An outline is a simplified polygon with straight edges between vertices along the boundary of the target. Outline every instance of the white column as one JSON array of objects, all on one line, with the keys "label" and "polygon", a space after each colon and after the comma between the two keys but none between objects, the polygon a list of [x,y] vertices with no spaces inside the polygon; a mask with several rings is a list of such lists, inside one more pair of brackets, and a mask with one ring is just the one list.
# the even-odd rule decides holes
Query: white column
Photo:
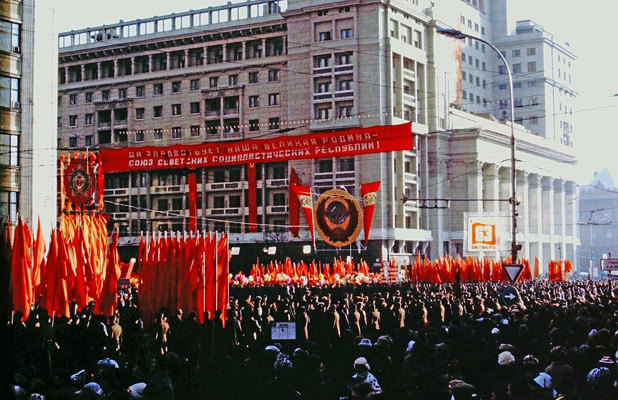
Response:
[{"label": "white column", "polygon": [[[483,203],[481,199],[483,198],[483,170],[484,164],[481,160],[476,162],[469,164],[468,184],[467,198],[471,199],[478,199],[475,201],[468,201],[468,211],[471,213],[483,213]],[[464,225],[464,231],[466,228]]]},{"label": "white column", "polygon": [[498,200],[500,195],[500,187],[499,172],[500,166],[493,164],[486,164],[484,170],[485,198],[488,199],[485,203],[484,206],[485,211],[493,214],[498,215],[500,209]]},{"label": "white column", "polygon": [[519,171],[517,177],[517,196],[521,201],[517,208],[517,211],[519,215],[517,219],[518,226],[517,227],[517,232],[520,239],[518,242],[522,244],[522,249],[521,256],[530,259],[529,234],[530,236],[530,205],[528,200],[530,195],[530,187],[528,183],[529,177],[529,172],[523,171]]}]

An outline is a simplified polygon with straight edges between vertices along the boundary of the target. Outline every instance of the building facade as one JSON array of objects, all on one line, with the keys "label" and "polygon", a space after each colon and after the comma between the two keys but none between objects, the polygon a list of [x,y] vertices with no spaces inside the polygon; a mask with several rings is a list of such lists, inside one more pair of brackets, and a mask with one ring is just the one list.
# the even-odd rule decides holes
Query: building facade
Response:
[{"label": "building facade", "polygon": [[55,121],[57,111],[55,94],[57,90],[55,75],[58,56],[53,24],[53,14],[50,2],[28,0],[18,1],[3,1],[0,10],[0,92],[0,221],[14,223],[19,215],[34,229],[39,217],[47,236],[56,223],[57,208],[56,204],[57,188],[56,182],[57,144]]},{"label": "building facade", "polygon": [[594,179],[587,185],[583,185],[580,189],[580,196],[579,203],[580,211],[578,219],[581,243],[578,262],[581,267],[582,272],[589,272],[594,279],[600,277],[600,259],[608,257],[615,258],[618,254],[616,246],[616,233],[615,225],[618,220],[618,202],[617,198],[618,190],[608,169],[604,169],[594,174]]},{"label": "building facade", "polygon": [[[266,247],[278,247],[288,255],[301,255],[301,247],[311,239],[302,216],[300,238],[289,237],[289,173],[294,168],[302,185],[311,185],[316,195],[334,187],[342,187],[360,200],[360,184],[381,181],[368,248],[360,241],[346,249],[334,249],[320,244],[310,257],[328,259],[338,255],[359,255],[371,261],[396,258],[409,261],[418,250],[431,258],[457,247],[436,245],[436,230],[429,213],[417,199],[427,195],[426,183],[439,172],[430,167],[429,134],[450,129],[453,107],[463,108],[463,53],[475,54],[471,65],[479,71],[471,80],[487,90],[469,111],[490,114],[497,58],[473,43],[467,52],[451,40],[436,36],[435,28],[461,24],[463,14],[479,19],[470,27],[491,36],[493,14],[482,1],[313,1],[252,1],[62,33],[59,37],[59,143],[63,151],[198,143],[301,134],[380,125],[392,125],[412,121],[415,150],[257,165],[259,233],[248,232],[247,170],[244,166],[206,167],[198,170],[198,229],[230,231],[230,245],[239,244],[245,262],[254,261]],[[128,244],[135,243],[140,231],[187,230],[187,182],[185,170],[163,170],[110,174],[105,177],[105,211],[111,214]]]}]

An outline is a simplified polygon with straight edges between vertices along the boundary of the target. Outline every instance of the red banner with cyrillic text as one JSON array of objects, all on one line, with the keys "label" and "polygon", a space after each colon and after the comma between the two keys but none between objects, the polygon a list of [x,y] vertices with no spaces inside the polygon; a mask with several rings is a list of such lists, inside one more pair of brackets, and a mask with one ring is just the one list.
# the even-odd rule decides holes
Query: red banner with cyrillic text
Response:
[{"label": "red banner with cyrillic text", "polygon": [[100,149],[103,173],[143,170],[191,168],[222,165],[285,161],[289,160],[334,157],[344,157],[356,155],[414,149],[411,122],[399,125],[379,126],[330,132],[323,132],[294,136],[280,136],[273,138],[250,139],[237,141],[210,142],[192,145],[178,145],[162,147],[145,146],[141,147],[128,147],[116,149]]}]

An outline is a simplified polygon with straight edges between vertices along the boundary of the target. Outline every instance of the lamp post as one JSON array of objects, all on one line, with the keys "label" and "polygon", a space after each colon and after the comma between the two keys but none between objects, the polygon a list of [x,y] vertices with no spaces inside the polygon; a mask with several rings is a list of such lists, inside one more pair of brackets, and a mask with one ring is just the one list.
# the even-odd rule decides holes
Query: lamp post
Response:
[{"label": "lamp post", "polygon": [[509,200],[511,207],[512,230],[511,233],[511,263],[517,263],[518,249],[516,239],[516,225],[517,213],[516,209],[517,205],[516,192],[515,148],[514,121],[514,106],[513,83],[510,67],[502,53],[492,44],[478,37],[464,33],[458,30],[438,28],[436,32],[442,35],[461,40],[466,38],[474,39],[487,45],[495,51],[503,62],[505,66],[508,75],[510,96],[510,104],[511,112],[510,116],[511,134],[511,138],[510,142],[511,148],[511,196]]}]

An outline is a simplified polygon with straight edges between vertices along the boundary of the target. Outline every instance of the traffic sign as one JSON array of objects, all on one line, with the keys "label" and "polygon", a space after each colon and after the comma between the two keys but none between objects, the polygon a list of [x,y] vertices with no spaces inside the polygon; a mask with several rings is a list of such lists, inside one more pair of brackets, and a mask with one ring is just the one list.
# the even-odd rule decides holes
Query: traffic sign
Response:
[{"label": "traffic sign", "polygon": [[515,287],[511,286],[507,286],[500,290],[500,294],[504,303],[508,306],[514,305],[518,302],[520,297],[519,292]]},{"label": "traffic sign", "polygon": [[511,283],[515,283],[519,278],[520,277],[522,272],[523,272],[524,266],[523,264],[504,264],[503,267],[507,274],[511,282]]},{"label": "traffic sign", "polygon": [[601,266],[601,270],[618,270],[618,258],[602,258],[600,261]]}]

